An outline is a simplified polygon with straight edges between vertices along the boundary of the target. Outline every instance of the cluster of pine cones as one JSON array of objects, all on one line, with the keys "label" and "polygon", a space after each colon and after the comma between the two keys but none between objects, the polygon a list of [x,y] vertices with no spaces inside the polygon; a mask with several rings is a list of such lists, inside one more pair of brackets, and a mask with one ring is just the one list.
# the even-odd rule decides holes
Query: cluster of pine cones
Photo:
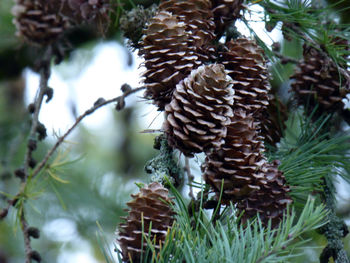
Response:
[{"label": "cluster of pine cones", "polygon": [[[272,226],[277,226],[282,219],[287,206],[293,201],[288,195],[289,190],[282,172],[278,170],[278,161],[268,162],[264,155],[264,142],[274,145],[281,139],[285,117],[282,103],[270,92],[269,76],[263,51],[253,40],[242,37],[230,40],[223,45],[219,41],[229,25],[239,18],[244,7],[243,0],[161,0],[158,9],[145,28],[139,46],[139,54],[143,56],[146,70],[143,75],[143,81],[146,88],[145,97],[153,101],[160,111],[165,111],[166,117],[163,128],[170,146],[177,149],[188,157],[204,152],[206,156],[202,169],[204,179],[224,205],[234,203],[239,211],[243,211],[243,221],[259,214],[264,225],[271,219]],[[109,0],[73,0],[61,1],[31,0],[16,0],[13,10],[17,34],[30,44],[46,46],[56,42],[66,30],[77,24],[93,20],[101,22],[108,20]],[[127,205],[131,208],[124,223],[120,225],[119,241],[124,261],[139,262],[141,253],[145,250],[147,244],[142,231],[159,247],[165,238],[174,221],[171,199],[168,194],[168,190],[158,183],[151,183],[140,190]],[[293,81],[292,88],[300,105],[308,105],[311,109],[318,105],[318,113],[330,111],[349,116],[348,110],[344,111],[342,99],[350,92],[342,87],[347,80],[339,71],[337,67],[322,50],[304,45],[304,59],[298,64],[296,73],[292,77]],[[334,39],[335,45],[349,45],[340,39]]]},{"label": "cluster of pine cones", "polygon": [[[245,38],[234,39],[217,49],[217,43],[228,25],[240,17],[240,12],[244,7],[241,0],[161,0],[157,12],[147,25],[140,43],[140,54],[145,60],[144,65],[146,69],[142,77],[146,88],[145,97],[153,101],[160,111],[165,111],[166,119],[163,126],[169,145],[181,151],[185,156],[191,157],[202,152],[207,155],[202,168],[204,178],[218,197],[222,195],[221,204],[235,203],[239,211],[244,211],[243,221],[258,214],[265,225],[270,220],[275,227],[282,219],[287,206],[293,201],[288,195],[289,190],[282,172],[278,170],[278,162],[268,162],[264,156],[264,140],[271,143],[277,143],[281,136],[280,122],[274,117],[280,104],[270,92],[269,76],[262,49],[253,40]],[[142,213],[145,227],[151,221],[156,223],[149,233],[151,239],[156,238],[156,244],[165,240],[166,228],[171,228],[173,221],[168,219],[173,215],[172,210],[166,210],[166,206],[160,204],[157,198],[159,189],[166,190],[155,182],[141,191],[129,205],[131,209],[125,223],[120,226],[119,243],[122,249],[123,261],[138,260],[141,252],[140,229],[140,219]],[[170,202],[166,195],[161,198]]]},{"label": "cluster of pine cones", "polygon": [[[160,2],[158,13],[150,20],[144,35],[140,52],[145,59],[144,83],[146,87],[145,97],[152,99],[155,105],[166,113],[166,119],[163,127],[168,139],[169,145],[177,149],[190,158],[198,153],[204,152],[206,156],[202,169],[205,181],[212,186],[214,192],[219,196],[222,188],[222,202],[227,205],[230,201],[236,203],[238,208],[245,211],[244,217],[248,218],[259,213],[262,221],[267,222],[270,218],[275,225],[281,220],[285,208],[291,201],[287,194],[289,189],[282,174],[277,168],[277,163],[269,163],[263,155],[265,134],[262,132],[271,130],[273,119],[267,118],[269,102],[274,97],[268,93],[270,89],[267,68],[262,49],[252,39],[240,38],[228,41],[219,51],[214,43],[228,24],[238,18],[243,7],[242,1],[176,0],[164,0]],[[274,136],[267,136],[272,141]]]}]

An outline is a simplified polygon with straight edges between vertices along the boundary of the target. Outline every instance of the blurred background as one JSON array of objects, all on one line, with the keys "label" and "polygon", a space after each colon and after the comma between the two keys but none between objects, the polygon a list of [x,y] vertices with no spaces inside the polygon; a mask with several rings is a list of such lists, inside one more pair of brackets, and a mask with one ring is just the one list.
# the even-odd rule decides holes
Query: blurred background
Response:
[{"label": "blurred background", "polygon": [[[136,191],[137,187],[134,182],[145,181],[144,164],[156,155],[153,145],[154,134],[140,133],[145,129],[160,126],[162,118],[153,106],[143,100],[140,93],[127,99],[125,109],[118,113],[112,105],[102,108],[84,120],[61,147],[52,161],[55,173],[45,178],[38,177],[33,190],[34,195],[28,205],[28,220],[30,225],[39,228],[41,232],[40,239],[32,240],[33,247],[40,252],[43,262],[104,262],[104,256],[101,248],[105,243],[98,239],[100,235],[106,239],[111,251],[114,251],[115,231],[131,193]],[[121,94],[120,86],[126,82],[133,87],[139,87],[139,58],[125,47],[119,31],[115,30],[108,35],[108,39],[103,39],[92,34],[84,32],[87,36],[70,55],[70,59],[53,68],[49,84],[54,90],[53,100],[43,106],[39,120],[45,124],[48,136],[44,142],[39,144],[39,150],[35,152],[34,159],[40,160],[56,139],[57,135],[62,135],[74,122],[75,118],[91,107],[98,98],[110,99]],[[31,49],[14,36],[15,27],[12,23],[11,9],[13,5],[13,0],[6,0],[0,2],[0,199],[6,193],[15,194],[21,181],[13,176],[13,171],[22,165],[26,138],[30,124],[30,117],[26,107],[33,101],[39,84],[39,77],[31,67]],[[16,220],[13,208],[6,220],[0,222],[0,263],[23,262],[24,256],[23,236]],[[5,207],[6,203],[0,200],[0,208]]]},{"label": "blurred background", "polygon": [[[44,262],[70,263],[77,262],[91,263],[105,262],[102,247],[107,245],[117,261],[114,251],[115,231],[130,195],[138,189],[134,182],[145,182],[150,181],[144,171],[144,165],[158,154],[153,148],[153,141],[156,134],[141,132],[146,129],[161,129],[163,117],[148,101],[144,101],[141,92],[133,96],[127,98],[125,110],[117,112],[112,105],[102,108],[84,120],[62,146],[52,160],[51,166],[55,172],[51,175],[38,177],[32,189],[33,195],[28,203],[27,216],[30,225],[41,229],[41,238],[32,241],[33,248],[39,250]],[[62,135],[74,122],[75,118],[91,107],[98,98],[110,99],[121,94],[120,85],[127,83],[134,88],[140,86],[141,60],[136,53],[128,49],[117,26],[103,38],[85,29],[78,32],[81,36],[69,58],[53,68],[49,84],[54,90],[53,100],[43,106],[39,120],[46,125],[48,136],[33,155],[37,160],[41,160],[58,135]],[[0,209],[7,204],[2,198],[6,194],[15,194],[21,181],[13,176],[13,171],[22,165],[25,148],[25,141],[30,125],[30,117],[26,107],[32,102],[39,84],[39,75],[33,70],[34,52],[14,36],[15,27],[12,23],[11,8],[13,4],[12,0],[1,0],[0,7]],[[0,221],[0,263],[15,263],[23,262],[24,254],[23,237],[16,220],[13,208],[5,221]],[[259,22],[260,7],[252,7],[254,19],[251,25],[259,36],[269,45],[281,38],[281,24],[268,34],[264,22]],[[319,249],[326,244],[325,238],[318,234],[303,252],[299,262],[318,262]],[[350,197],[348,185],[342,183],[339,198],[339,213],[345,217],[349,216]],[[297,57],[301,55],[292,46],[296,43],[287,43],[284,47],[289,56]],[[242,33],[249,35],[249,30],[242,24],[237,26]],[[345,241],[346,249],[350,250],[349,235]],[[153,1],[139,1],[147,6]],[[200,179],[199,169],[193,170]]]}]

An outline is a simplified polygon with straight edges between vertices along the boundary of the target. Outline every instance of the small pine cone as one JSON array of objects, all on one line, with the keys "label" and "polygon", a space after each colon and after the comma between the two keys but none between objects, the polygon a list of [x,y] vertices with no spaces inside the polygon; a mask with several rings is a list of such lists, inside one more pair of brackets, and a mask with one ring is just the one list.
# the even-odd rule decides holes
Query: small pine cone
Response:
[{"label": "small pine cone", "polygon": [[254,112],[257,120],[261,120],[261,112],[265,111],[268,104],[268,93],[270,89],[270,85],[268,81],[269,74],[268,73],[265,60],[263,56],[263,51],[255,42],[255,41],[243,38],[238,38],[240,39],[232,40],[226,44],[227,51],[221,52],[219,61],[224,65],[230,77],[234,80],[235,90],[235,108],[238,107],[242,108],[248,112]]},{"label": "small pine cone", "polygon": [[106,25],[109,21],[109,14],[108,14],[111,10],[110,4],[111,0],[68,0],[68,7],[65,7],[64,12],[67,15],[72,19],[78,24],[86,22],[93,23],[97,23],[101,25]]},{"label": "small pine cone", "polygon": [[[247,114],[243,109],[238,108],[234,111],[234,115],[231,119],[231,123],[227,128],[227,133],[224,145],[208,154],[202,167],[205,181],[212,187],[218,197],[223,186],[222,201],[225,205],[231,201],[235,202],[247,197],[252,191],[261,189],[257,184],[258,178],[263,178],[263,174],[258,172],[262,164],[266,162],[262,154],[264,149],[262,141],[257,132],[257,124],[252,113]],[[222,187],[222,179],[224,181]]]},{"label": "small pine cone", "polygon": [[69,26],[68,20],[57,13],[58,11],[54,9],[51,5],[49,1],[39,0],[15,0],[15,5],[12,10],[15,17],[14,19],[14,23],[17,29],[16,35],[23,38],[29,43],[42,46],[48,45],[56,41],[61,35]]},{"label": "small pine cone", "polygon": [[212,64],[210,65],[202,66],[192,71],[188,77],[177,85],[171,103],[167,105],[165,109],[167,118],[164,124],[164,129],[168,136],[169,145],[177,148],[187,156],[191,156],[195,153],[206,151],[213,147],[219,147],[224,142],[223,139],[226,135],[227,128],[226,127],[230,122],[232,115],[233,97],[234,91],[232,87],[232,80],[227,75],[222,64]]},{"label": "small pine cone", "polygon": [[268,222],[271,218],[272,227],[276,227],[282,220],[288,204],[292,204],[292,199],[287,195],[290,189],[286,182],[282,172],[278,170],[278,162],[276,161],[272,163],[265,163],[260,171],[264,174],[264,178],[258,180],[260,189],[253,192],[246,198],[237,204],[237,208],[241,211],[244,211],[242,219],[244,221],[259,214],[260,219],[265,226],[269,223]]},{"label": "small pine cone", "polygon": [[279,142],[283,135],[283,131],[285,130],[286,126],[286,122],[288,118],[288,112],[287,108],[279,98],[272,94],[269,94],[269,104],[266,111],[262,112],[261,127],[261,135],[265,138],[265,142],[273,146],[274,145]]},{"label": "small pine cone", "polygon": [[180,20],[186,24],[186,30],[191,34],[189,34],[193,44],[196,48],[197,54],[202,62],[206,62],[212,59],[215,59],[215,49],[211,43],[215,38],[215,29],[214,16],[211,10],[212,9],[210,0],[162,0],[159,6],[159,10],[166,11],[178,16]]},{"label": "small pine cone", "polygon": [[171,207],[172,201],[168,194],[168,190],[160,184],[156,182],[154,182],[142,188],[141,188],[139,193],[132,196],[133,200],[127,203],[130,209],[128,216],[123,218],[126,222],[119,225],[120,232],[118,242],[120,245],[122,252],[123,261],[128,262],[140,262],[140,257],[142,252],[145,252],[147,246],[147,242],[143,237],[142,226],[144,230],[144,233],[150,240],[154,242],[156,249],[160,248],[159,244],[164,242],[168,231],[172,226],[174,219],[174,213]]},{"label": "small pine cone", "polygon": [[143,76],[146,89],[144,96],[149,99],[153,99],[155,104],[162,110],[170,101],[174,90],[177,84],[189,74],[193,68],[197,68],[201,63],[195,54],[193,46],[189,42],[189,35],[186,29],[186,25],[179,20],[178,16],[173,15],[169,12],[161,11],[153,18],[145,31],[145,34],[140,52],[144,56],[146,71]]},{"label": "small pine cone", "polygon": [[307,107],[306,112],[311,113],[315,106],[319,104],[315,117],[316,117],[325,112],[330,113],[341,111],[343,107],[342,99],[344,98],[347,92],[342,86],[346,82],[344,78],[340,73],[334,63],[324,54],[314,48],[304,45],[304,58],[297,66],[295,74],[290,78],[294,81],[291,85],[291,87],[294,92],[299,105],[303,105]]},{"label": "small pine cone", "polygon": [[221,36],[224,32],[227,26],[231,23],[235,21],[239,18],[240,18],[240,11],[244,8],[243,4],[243,0],[211,0],[212,4],[212,10],[214,15],[214,19],[216,26],[216,28],[215,33],[219,36]]}]

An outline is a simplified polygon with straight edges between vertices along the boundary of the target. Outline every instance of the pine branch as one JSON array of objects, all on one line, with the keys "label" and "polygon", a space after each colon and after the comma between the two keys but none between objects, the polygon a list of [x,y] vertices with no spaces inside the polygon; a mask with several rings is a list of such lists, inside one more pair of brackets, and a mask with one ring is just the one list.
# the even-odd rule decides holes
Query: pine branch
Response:
[{"label": "pine branch", "polygon": [[183,170],[179,167],[178,162],[174,157],[173,150],[168,144],[168,140],[164,134],[156,137],[154,141],[154,148],[160,151],[158,155],[154,158],[147,162],[145,169],[146,173],[151,174],[151,182],[159,182],[168,187],[169,185],[168,179],[175,187],[179,187],[183,182]]},{"label": "pine branch", "polygon": [[25,156],[24,170],[25,176],[25,181],[28,177],[28,172],[30,164],[32,157],[32,153],[34,149],[35,151],[36,146],[31,145],[31,141],[35,145],[37,142],[36,137],[37,129],[39,125],[39,115],[44,97],[47,93],[48,87],[48,81],[50,77],[50,67],[51,53],[51,49],[52,48],[48,47],[47,54],[41,62],[40,73],[40,81],[38,93],[36,98],[34,102],[34,110],[30,132],[27,146],[27,150]]},{"label": "pine branch", "polygon": [[[124,90],[124,94],[110,100],[98,99],[93,106],[78,117],[73,125],[67,130],[65,134],[58,138],[56,142],[41,161],[29,175],[30,162],[32,158],[32,152],[36,147],[33,148],[31,141],[36,143],[35,135],[40,122],[38,119],[44,96],[47,92],[47,84],[49,77],[49,68],[50,56],[48,56],[41,68],[40,83],[38,94],[34,102],[35,108],[32,124],[27,145],[27,152],[26,150],[24,169],[18,169],[16,172],[20,174],[20,178],[22,179],[22,183],[20,189],[13,199],[7,201],[9,206],[0,211],[0,220],[6,217],[11,206],[15,207],[18,210],[20,223],[24,238],[26,259],[26,263],[30,263],[34,260],[40,263],[41,259],[40,253],[32,249],[31,244],[30,235],[28,231],[29,228],[27,220],[25,216],[24,208],[24,204],[27,197],[25,193],[29,182],[39,174],[46,165],[51,156],[52,156],[60,145],[64,142],[66,138],[77,126],[83,119],[94,112],[98,109],[113,102],[117,102],[116,110],[121,110],[125,105],[125,98],[130,95],[144,89],[144,87]],[[20,205],[18,202],[20,197],[21,199]]]},{"label": "pine branch", "polygon": [[[117,102],[117,107],[120,108],[120,105],[124,105],[124,99],[128,96],[139,91],[144,89],[144,87],[139,87],[125,92],[120,96],[107,100],[102,99],[98,99],[92,107],[84,112],[83,114],[78,117],[74,123],[63,135],[58,138],[56,142],[53,146],[47,153],[41,161],[36,167],[30,175],[30,179],[32,179],[40,173],[47,163],[50,158],[55,152],[57,149],[65,140],[78,125],[86,116],[90,115],[100,108],[104,106],[112,103]],[[19,196],[23,194],[28,183],[27,179],[22,186],[17,196]]]},{"label": "pine branch", "polygon": [[32,173],[31,175],[32,179],[34,177],[43,169],[47,162],[57,149],[64,141],[68,136],[84,118],[90,115],[100,108],[104,106],[112,103],[117,102],[117,106],[118,110],[119,110],[123,108],[125,104],[124,99],[128,96],[139,91],[144,89],[146,87],[140,87],[124,92],[122,96],[118,96],[118,97],[107,100],[102,99],[98,99],[92,107],[84,112],[83,114],[78,117],[73,125],[67,130],[65,134],[59,137],[53,147],[49,150],[45,156]]},{"label": "pine branch", "polygon": [[[155,262],[160,263],[169,262],[170,257],[172,262],[203,263],[228,262],[243,263],[264,263],[291,262],[291,260],[299,255],[298,250],[302,248],[308,240],[302,239],[299,237],[308,232],[316,229],[325,224],[325,220],[327,213],[323,206],[315,206],[315,200],[310,198],[306,203],[302,213],[298,215],[293,211],[285,217],[278,229],[271,229],[271,226],[264,228],[259,219],[249,223],[245,226],[237,224],[237,218],[233,217],[231,213],[226,213],[225,218],[221,218],[215,225],[211,224],[203,211],[203,207],[199,208],[202,218],[197,218],[198,224],[193,228],[190,223],[190,216],[187,212],[182,196],[177,192],[175,188],[171,188],[176,198],[176,205],[175,209],[177,213],[176,223],[169,232],[162,248],[151,261],[143,261],[143,263]],[[157,251],[151,240],[147,240],[148,246],[147,251]]]},{"label": "pine branch", "polygon": [[[37,131],[39,124],[39,116],[44,96],[48,94],[48,82],[50,75],[50,65],[52,54],[52,50],[49,45],[46,50],[40,66],[40,82],[38,92],[34,102],[34,112],[30,131],[27,143],[27,149],[25,154],[24,163],[23,173],[21,177],[22,181],[21,187],[19,192],[14,199],[8,202],[14,206],[17,202],[19,197],[24,196],[24,192],[29,178],[29,168],[34,165],[31,165],[32,159],[33,161],[32,153],[36,148],[37,141],[36,136]],[[24,210],[24,202],[21,202],[19,206],[15,208],[20,211],[20,220],[21,228],[24,238],[25,247],[26,263],[31,263],[32,259],[40,262],[41,260],[40,254],[32,249],[30,237],[28,231],[28,225]]]}]

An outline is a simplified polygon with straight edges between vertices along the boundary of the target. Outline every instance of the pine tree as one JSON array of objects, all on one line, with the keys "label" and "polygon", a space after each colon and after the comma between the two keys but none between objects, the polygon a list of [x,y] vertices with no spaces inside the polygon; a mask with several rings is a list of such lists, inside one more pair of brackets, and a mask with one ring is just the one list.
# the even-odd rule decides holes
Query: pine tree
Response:
[{"label": "pine tree", "polygon": [[[17,254],[27,263],[54,261],[58,248],[49,253],[45,244],[48,231],[33,224],[35,217],[32,207],[42,213],[47,209],[48,222],[63,216],[49,210],[54,196],[68,212],[62,214],[73,218],[81,235],[98,249],[106,262],[131,262],[137,263],[194,262],[226,262],[249,263],[276,262],[349,262],[348,228],[343,217],[337,213],[338,198],[336,180],[350,184],[350,136],[349,132],[350,114],[349,28],[345,9],[340,9],[341,2],[310,0],[247,1],[239,0],[163,0],[158,1],[58,0],[14,0],[12,6],[12,44],[3,44],[0,37],[0,80],[8,79],[0,92],[0,162],[0,262],[15,262]],[[92,106],[75,119],[75,123],[52,144],[44,139],[49,132],[39,118],[43,103],[50,103],[57,89],[48,86],[52,67],[71,57],[78,44],[84,45],[92,39],[97,43],[103,37],[111,39],[122,33],[128,40],[127,45],[144,60],[140,87],[133,88],[126,84],[121,87],[122,95],[110,99],[98,98]],[[103,181],[97,174],[107,154],[97,160],[101,145],[94,145],[91,159],[85,164],[70,161],[75,152],[64,153],[60,150],[70,134],[83,120],[107,104],[114,104],[125,125],[120,149],[113,160],[120,176]],[[161,135],[151,137],[159,154],[147,162],[138,158],[150,144],[141,141],[135,125],[139,112],[125,106],[126,97],[143,90],[143,98],[157,110],[164,113],[164,122],[155,132]],[[26,66],[40,74],[40,84],[35,98],[26,111],[23,105],[24,83],[21,73]],[[130,179],[139,188],[139,192],[131,195],[132,201],[126,201],[125,186]],[[14,246],[10,228],[18,229],[24,240],[24,246]],[[145,166],[147,177],[131,178],[139,173],[136,168]],[[311,251],[319,256],[316,261],[307,256],[307,247],[317,247]],[[281,33],[282,38],[269,41],[270,31]],[[49,198],[45,208],[40,195],[45,189]],[[91,136],[81,131],[82,142],[91,142]],[[91,235],[97,220],[97,239]],[[256,27],[256,21],[265,26],[264,32]],[[13,48],[13,43],[21,43],[21,48]],[[121,209],[128,206],[126,217]],[[91,37],[81,40],[85,32]],[[110,251],[111,243],[115,244],[115,251]],[[2,67],[8,63],[14,67]]]}]

